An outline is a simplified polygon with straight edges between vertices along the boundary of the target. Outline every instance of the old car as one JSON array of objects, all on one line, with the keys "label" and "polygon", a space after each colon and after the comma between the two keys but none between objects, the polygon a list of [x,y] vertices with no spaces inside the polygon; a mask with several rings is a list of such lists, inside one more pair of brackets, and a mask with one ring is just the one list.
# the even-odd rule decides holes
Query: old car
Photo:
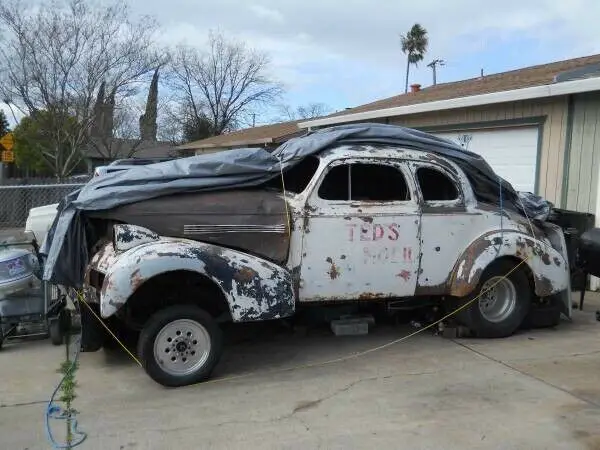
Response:
[{"label": "old car", "polygon": [[[454,159],[437,152],[402,145],[339,142],[313,154],[303,156],[296,165],[263,183],[226,189],[174,192],[99,210],[86,211],[91,221],[100,221],[107,231],[92,250],[84,281],[88,301],[112,327],[139,332],[138,353],[149,376],[162,385],[180,386],[208,379],[222,352],[221,323],[271,320],[288,317],[306,305],[331,305],[352,302],[364,302],[400,305],[419,299],[438,302],[448,312],[484,293],[456,316],[479,337],[505,337],[514,333],[534,306],[552,302],[566,317],[571,315],[569,258],[562,228],[545,220],[534,220],[511,206],[507,198],[499,204],[485,201],[475,193],[473,175]],[[84,315],[84,350],[97,350],[101,345],[101,331],[93,317]]]}]

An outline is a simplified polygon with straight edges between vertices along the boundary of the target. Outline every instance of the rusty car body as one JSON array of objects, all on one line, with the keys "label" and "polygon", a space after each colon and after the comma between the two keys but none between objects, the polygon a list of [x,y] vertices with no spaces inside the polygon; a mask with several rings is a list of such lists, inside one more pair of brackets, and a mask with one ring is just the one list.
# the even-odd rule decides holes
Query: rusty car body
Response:
[{"label": "rusty car body", "polygon": [[[194,305],[209,313],[197,319],[208,329],[216,329],[208,320],[242,322],[287,318],[303,305],[354,302],[402,302],[406,299],[435,298],[442,304],[473,299],[491,277],[487,271],[500,261],[505,268],[520,265],[521,280],[526,280],[529,292],[518,291],[512,302],[515,313],[495,327],[492,319],[486,326],[479,323],[481,335],[507,336],[518,328],[531,305],[552,299],[563,314],[571,316],[569,260],[562,228],[551,223],[529,220],[517,211],[477,201],[467,174],[452,160],[430,152],[382,145],[361,145],[360,149],[347,145],[334,146],[311,158],[301,176],[290,174],[267,186],[213,192],[177,194],[125,205],[94,215],[110,224],[111,238],[99,245],[86,270],[85,285],[89,298],[104,319],[141,331],[140,341],[145,339],[147,323],[155,312],[183,305]],[[163,359],[149,343],[138,344],[149,375],[164,385],[184,385],[207,378],[218,359],[219,342],[210,341],[210,349],[204,353],[205,363],[189,373],[183,369],[190,357],[191,341],[180,345],[180,336],[203,332],[185,325],[190,317],[184,310],[180,327],[163,340],[167,356],[176,353],[173,372],[168,370],[169,358]],[[151,335],[157,340],[169,321],[163,318],[153,326]],[[169,319],[178,320],[177,309]]]}]

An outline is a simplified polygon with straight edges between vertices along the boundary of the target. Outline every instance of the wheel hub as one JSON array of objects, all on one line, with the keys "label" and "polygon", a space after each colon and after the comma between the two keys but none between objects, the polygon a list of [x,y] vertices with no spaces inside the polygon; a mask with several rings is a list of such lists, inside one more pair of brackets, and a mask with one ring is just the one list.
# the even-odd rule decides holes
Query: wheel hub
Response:
[{"label": "wheel hub", "polygon": [[209,334],[202,324],[190,319],[182,319],[171,322],[163,327],[157,334],[154,343],[154,353],[156,360],[164,371],[172,375],[179,376],[184,376],[194,372],[203,366],[206,362],[210,353],[211,347],[211,343]]},{"label": "wheel hub", "polygon": [[486,281],[483,285],[481,290],[482,294],[479,300],[478,304],[481,315],[488,321],[496,323],[506,320],[515,310],[517,302],[516,288],[510,279],[503,277],[493,277]]}]

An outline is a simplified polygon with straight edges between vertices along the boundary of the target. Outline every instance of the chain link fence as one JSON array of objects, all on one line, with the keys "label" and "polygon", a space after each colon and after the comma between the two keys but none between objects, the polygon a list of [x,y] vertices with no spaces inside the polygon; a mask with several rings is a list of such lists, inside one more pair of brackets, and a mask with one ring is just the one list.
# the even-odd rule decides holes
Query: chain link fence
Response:
[{"label": "chain link fence", "polygon": [[81,187],[86,183],[67,182],[62,184],[48,182],[44,183],[44,180],[32,180],[31,184],[5,185],[0,185],[0,230],[22,230],[24,226],[31,208],[53,204],[57,203],[68,194]]}]

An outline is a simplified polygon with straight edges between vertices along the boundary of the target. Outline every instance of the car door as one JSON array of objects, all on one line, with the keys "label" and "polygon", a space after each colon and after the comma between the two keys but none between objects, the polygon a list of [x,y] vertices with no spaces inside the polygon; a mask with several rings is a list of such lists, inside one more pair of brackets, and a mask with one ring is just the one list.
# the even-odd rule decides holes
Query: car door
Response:
[{"label": "car door", "polygon": [[435,295],[444,294],[448,275],[467,245],[481,234],[486,218],[474,208],[469,208],[469,195],[463,191],[460,177],[441,165],[420,161],[410,163],[411,172],[418,187],[418,192],[421,211],[421,258],[416,295],[423,295],[428,294]]},{"label": "car door", "polygon": [[330,301],[346,299],[368,300],[373,299],[412,296],[415,290],[419,261],[419,214],[417,200],[412,196],[416,189],[408,168],[404,163],[387,159],[368,158],[349,158],[334,161],[325,169],[307,197],[305,224],[302,248],[301,279],[299,289],[299,301]]}]

